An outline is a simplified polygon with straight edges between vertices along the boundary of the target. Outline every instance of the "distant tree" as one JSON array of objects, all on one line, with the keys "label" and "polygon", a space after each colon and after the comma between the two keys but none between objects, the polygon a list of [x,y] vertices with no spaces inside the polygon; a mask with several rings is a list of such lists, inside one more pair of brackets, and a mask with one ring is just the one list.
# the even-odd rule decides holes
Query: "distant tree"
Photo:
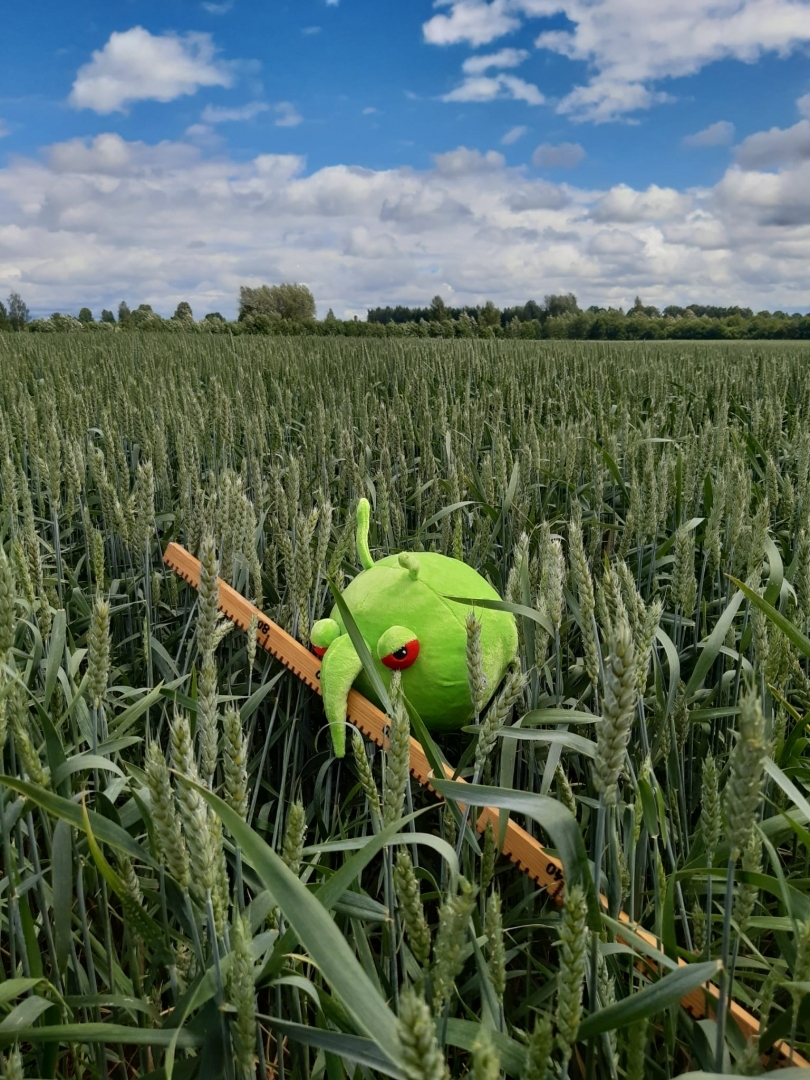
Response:
[{"label": "distant tree", "polygon": [[636,296],[633,306],[628,313],[628,315],[645,315],[651,318],[656,318],[660,317],[660,312],[655,306],[649,305],[645,306],[640,296]]},{"label": "distant tree", "polygon": [[468,338],[476,337],[477,326],[476,321],[466,312],[462,312],[457,321],[457,332],[459,337]]},{"label": "distant tree", "polygon": [[444,301],[440,295],[433,296],[430,306],[430,318],[432,321],[441,322],[448,318],[448,311]]},{"label": "distant tree", "polygon": [[226,321],[222,315],[218,312],[209,312],[204,317],[204,321],[220,321],[224,322]]},{"label": "distant tree", "polygon": [[112,311],[105,309],[103,309],[101,313],[101,317],[100,321],[104,323],[109,323],[114,324],[116,321],[115,317]]},{"label": "distant tree", "polygon": [[546,295],[544,299],[546,313],[550,317],[557,317],[563,315],[579,313],[579,308],[576,296],[572,293],[567,294],[553,295]]},{"label": "distant tree", "polygon": [[8,319],[13,330],[18,331],[22,331],[30,319],[29,310],[18,293],[12,292],[8,299]]},{"label": "distant tree", "polygon": [[276,286],[262,285],[255,289],[243,285],[240,289],[239,319],[242,320],[252,315],[266,315],[272,317],[285,319],[294,322],[304,322],[315,318],[316,307],[313,295],[307,286],[299,283],[283,283]]},{"label": "distant tree", "polygon": [[483,329],[489,327],[493,328],[500,325],[500,313],[492,301],[487,301],[483,307],[478,311],[478,325]]},{"label": "distant tree", "polygon": [[188,322],[193,321],[193,314],[191,306],[188,302],[183,301],[178,304],[173,316],[174,319],[179,321]]},{"label": "distant tree", "polygon": [[534,300],[529,300],[524,306],[522,313],[520,317],[522,321],[538,320],[542,318],[543,311],[540,305]]},{"label": "distant tree", "polygon": [[118,311],[118,321],[121,326],[125,328],[130,328],[132,325],[132,315],[128,305],[124,300],[119,304]]},{"label": "distant tree", "polygon": [[84,307],[80,311],[78,317],[79,321],[84,324],[89,324],[95,322],[91,309]]},{"label": "distant tree", "polygon": [[150,304],[144,303],[139,305],[131,315],[131,321],[134,328],[141,330],[158,330],[164,327],[164,321],[158,314],[154,312]]},{"label": "distant tree", "polygon": [[335,322],[337,321],[336,317],[332,308],[330,307],[328,310],[324,322]]},{"label": "distant tree", "polygon": [[0,300],[0,331],[9,330],[11,329],[11,325],[5,305]]}]

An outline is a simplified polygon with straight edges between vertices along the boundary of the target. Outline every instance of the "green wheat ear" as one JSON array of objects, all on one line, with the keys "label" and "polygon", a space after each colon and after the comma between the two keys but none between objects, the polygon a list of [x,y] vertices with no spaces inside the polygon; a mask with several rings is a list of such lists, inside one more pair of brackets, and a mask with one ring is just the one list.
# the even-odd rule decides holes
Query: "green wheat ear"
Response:
[{"label": "green wheat ear", "polygon": [[357,507],[357,519],[356,544],[358,559],[364,569],[370,569],[374,564],[368,544],[368,537],[370,521],[370,504],[366,498],[360,498]]}]

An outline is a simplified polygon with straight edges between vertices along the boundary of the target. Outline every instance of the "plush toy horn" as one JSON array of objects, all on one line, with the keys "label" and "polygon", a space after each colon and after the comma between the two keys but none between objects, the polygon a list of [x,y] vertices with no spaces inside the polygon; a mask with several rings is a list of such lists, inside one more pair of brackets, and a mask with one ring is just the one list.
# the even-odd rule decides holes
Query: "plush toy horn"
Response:
[{"label": "plush toy horn", "polygon": [[358,503],[357,512],[356,544],[358,560],[364,569],[370,569],[374,564],[369,548],[368,539],[370,520],[370,504],[366,498],[361,498]]}]

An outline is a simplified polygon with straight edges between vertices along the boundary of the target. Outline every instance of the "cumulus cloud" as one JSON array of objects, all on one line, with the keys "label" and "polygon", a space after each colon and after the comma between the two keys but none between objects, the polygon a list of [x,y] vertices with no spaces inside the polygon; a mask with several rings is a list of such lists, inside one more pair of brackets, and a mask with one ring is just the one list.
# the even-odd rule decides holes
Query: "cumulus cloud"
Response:
[{"label": "cumulus cloud", "polygon": [[437,173],[446,176],[463,176],[488,172],[502,169],[506,163],[503,155],[495,151],[488,151],[484,153],[464,147],[460,147],[455,150],[440,154],[434,155],[434,162]]},{"label": "cumulus cloud", "polygon": [[693,202],[692,197],[670,188],[662,188],[657,185],[651,185],[644,191],[638,191],[625,184],[620,184],[615,186],[597,200],[593,208],[591,216],[596,222],[621,222],[630,224],[649,221],[666,221],[676,218],[681,218],[691,209]]},{"label": "cumulus cloud", "polygon": [[286,101],[278,103],[273,107],[276,114],[275,125],[281,127],[293,127],[298,125],[303,122],[303,118],[295,107],[291,102]]},{"label": "cumulus cloud", "polygon": [[645,243],[640,237],[630,232],[616,229],[603,229],[596,233],[588,242],[588,250],[591,254],[613,256],[637,256],[645,251]]},{"label": "cumulus cloud", "polygon": [[515,12],[510,11],[511,6],[508,0],[493,0],[489,3],[482,0],[440,0],[435,6],[450,7],[450,13],[435,15],[423,25],[424,38],[429,44],[448,45],[464,41],[475,47],[486,44],[518,28],[522,22]]},{"label": "cumulus cloud", "polygon": [[205,124],[215,124],[225,122],[247,121],[254,118],[261,113],[270,109],[269,103],[258,101],[253,101],[241,106],[231,108],[208,105],[203,111],[201,118]]},{"label": "cumulus cloud", "polygon": [[233,0],[223,0],[223,2],[211,2],[211,0],[203,0],[202,7],[208,13],[214,15],[223,15],[229,12],[233,6]]},{"label": "cumulus cloud", "polygon": [[218,60],[210,34],[190,32],[182,36],[170,34],[156,36],[137,26],[125,32],[113,32],[102,49],[93,51],[91,60],[79,69],[68,100],[74,108],[88,108],[102,115],[123,110],[127,104],[140,100],[172,101],[180,96],[194,94],[199,88],[213,86],[230,87],[233,82],[232,72]]},{"label": "cumulus cloud", "polygon": [[587,84],[577,86],[557,103],[558,112],[579,120],[608,121],[670,99],[653,85],[661,79],[691,75],[712,62],[730,58],[750,63],[769,51],[784,56],[810,42],[810,7],[805,0],[660,0],[655,4],[641,4],[633,0],[476,0],[449,0],[438,5],[449,10],[434,16],[422,26],[426,42],[441,45],[466,43],[474,47],[488,44],[519,28],[526,20],[563,14],[573,26],[570,30],[542,31],[536,39],[536,46],[588,65],[595,72]]},{"label": "cumulus cloud", "polygon": [[505,133],[501,139],[501,143],[504,145],[511,145],[518,141],[528,130],[526,126],[522,125],[518,125],[511,128]]},{"label": "cumulus cloud", "polygon": [[0,172],[0,295],[13,284],[35,311],[112,307],[123,298],[169,313],[180,299],[188,299],[196,312],[235,313],[239,284],[306,279],[324,312],[330,306],[338,313],[396,301],[429,302],[442,281],[461,305],[493,298],[499,306],[558,291],[574,291],[583,303],[628,305],[639,292],[652,304],[675,303],[710,297],[718,303],[805,307],[810,289],[810,160],[791,159],[775,173],[733,165],[714,187],[684,191],[668,187],[589,189],[528,177],[525,169],[508,167],[502,154],[462,147],[436,156],[430,167],[375,170],[335,164],[309,173],[298,155],[262,154],[250,160],[231,159],[221,149],[212,157],[187,142],[137,143],[108,132],[88,140],[75,139],[47,147],[34,157],[15,156]]},{"label": "cumulus cloud", "polygon": [[540,168],[574,168],[587,156],[584,148],[578,143],[564,142],[556,145],[545,143],[538,146],[533,153],[532,160],[533,164]]},{"label": "cumulus cloud", "polygon": [[755,133],[742,141],[736,152],[736,161],[745,169],[768,169],[788,164],[810,160],[810,120],[803,120],[788,129],[773,128],[766,132]]},{"label": "cumulus cloud", "polygon": [[729,145],[734,141],[735,127],[732,122],[722,120],[714,123],[696,133],[686,136],[682,140],[683,146],[696,148]]},{"label": "cumulus cloud", "polygon": [[486,102],[501,98],[509,98],[525,102],[530,105],[542,105],[546,99],[541,91],[534,85],[514,76],[500,74],[495,76],[469,76],[457,87],[443,96],[442,100],[446,102]]},{"label": "cumulus cloud", "polygon": [[810,93],[804,95],[797,100],[797,105],[800,115],[810,119]]},{"label": "cumulus cloud", "polygon": [[499,69],[517,67],[527,59],[530,54],[526,50],[511,48],[504,48],[495,53],[478,55],[473,56],[464,61],[462,68],[465,74],[474,75],[482,74],[491,68]]}]

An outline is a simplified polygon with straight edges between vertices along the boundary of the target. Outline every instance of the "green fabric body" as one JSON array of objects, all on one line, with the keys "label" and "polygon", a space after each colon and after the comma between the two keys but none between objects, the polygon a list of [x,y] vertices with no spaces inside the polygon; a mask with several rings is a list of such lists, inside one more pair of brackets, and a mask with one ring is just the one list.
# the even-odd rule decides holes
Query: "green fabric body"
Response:
[{"label": "green fabric body", "polygon": [[[421,645],[417,661],[402,673],[402,689],[429,728],[436,731],[456,729],[468,722],[474,714],[467,677],[465,619],[471,607],[444,599],[447,595],[499,601],[498,593],[472,568],[457,560],[435,553],[418,552],[420,571],[416,580],[399,563],[397,555],[386,557],[359,574],[342,593],[386,687],[393,673],[376,658],[376,646],[380,637],[390,626],[398,624],[411,629]],[[484,669],[491,697],[517,651],[517,632],[513,614],[476,607],[476,613],[482,624],[481,639]],[[353,683],[359,691],[380,705],[363,671]],[[324,659],[322,681],[329,681],[331,645]],[[337,606],[330,615],[346,632]]]}]

